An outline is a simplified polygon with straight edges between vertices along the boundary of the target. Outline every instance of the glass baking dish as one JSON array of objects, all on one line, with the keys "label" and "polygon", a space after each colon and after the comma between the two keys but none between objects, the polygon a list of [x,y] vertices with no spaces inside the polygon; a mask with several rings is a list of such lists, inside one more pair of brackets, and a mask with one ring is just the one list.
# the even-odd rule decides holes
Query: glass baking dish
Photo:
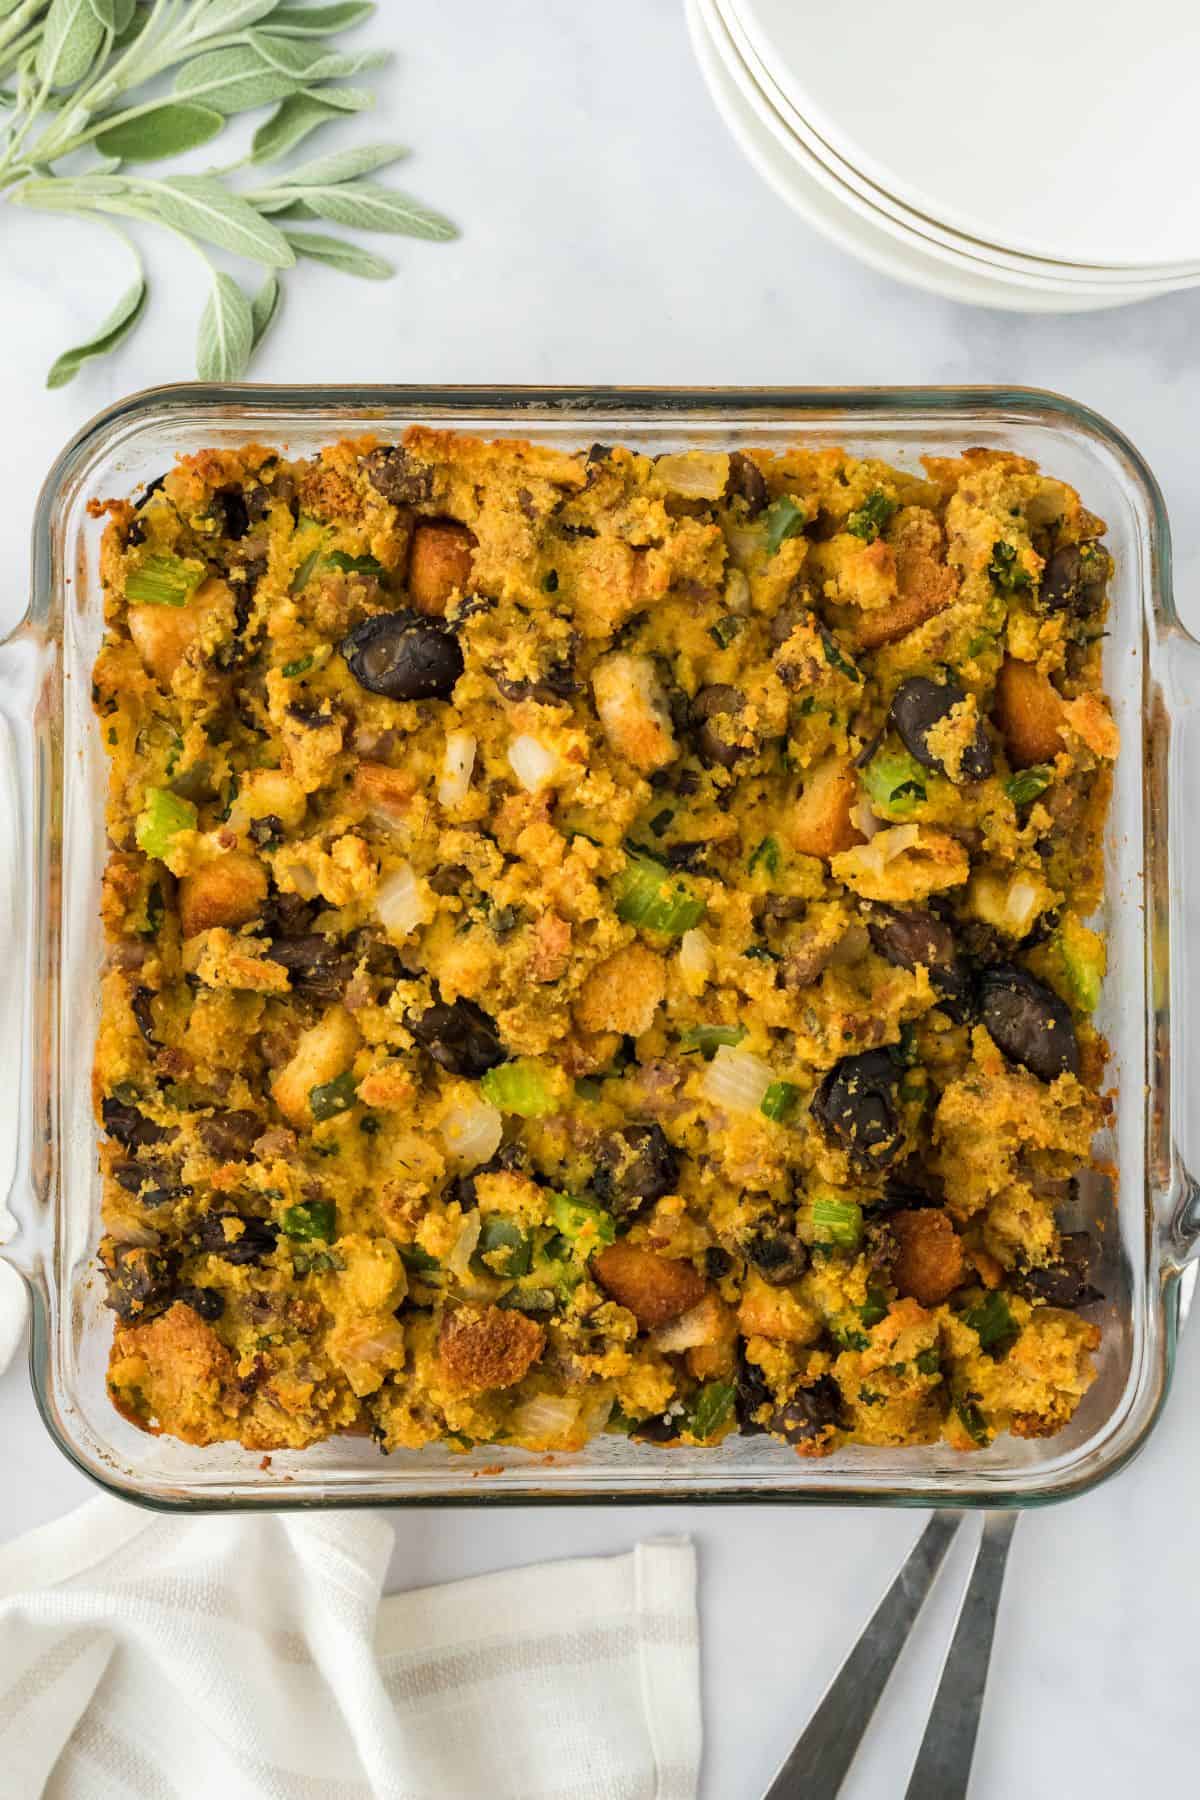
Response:
[{"label": "glass baking dish", "polygon": [[[1183,1031],[1172,1029],[1173,945],[1176,1020],[1186,1019],[1183,894],[1200,874],[1200,833],[1187,830],[1188,774],[1200,752],[1193,694],[1200,694],[1200,648],[1178,624],[1171,597],[1168,527],[1157,485],[1133,446],[1093,412],[1052,394],[1001,389],[709,390],[179,387],[136,394],[99,415],[61,454],[45,482],[34,523],[31,609],[0,651],[0,775],[5,791],[0,923],[14,963],[0,989],[0,1021],[11,1073],[0,1100],[0,1142],[11,1159],[10,1236],[4,1250],[33,1294],[32,1381],[47,1426],[67,1456],[103,1486],[151,1506],[197,1510],[361,1504],[686,1500],[992,1506],[1033,1504],[1076,1494],[1122,1466],[1145,1440],[1166,1395],[1182,1312],[1195,1282],[1200,1193],[1193,1178],[1200,1109]],[[415,421],[566,446],[618,440],[652,453],[689,446],[836,444],[912,467],[921,453],[953,454],[976,445],[1025,453],[1072,484],[1107,521],[1116,570],[1106,675],[1123,738],[1106,852],[1110,969],[1098,1021],[1112,1042],[1113,1114],[1099,1153],[1114,1175],[1086,1179],[1083,1208],[1101,1229],[1104,1338],[1098,1379],[1066,1431],[1048,1440],[1004,1439],[965,1457],[942,1445],[898,1451],[848,1449],[814,1462],[763,1436],[729,1439],[718,1448],[668,1451],[609,1435],[575,1455],[542,1456],[492,1445],[465,1454],[435,1447],[383,1457],[369,1440],[347,1438],[266,1459],[232,1444],[201,1449],[139,1433],[110,1407],[103,1380],[111,1329],[93,1259],[100,1193],[89,1077],[103,948],[96,907],[104,847],[104,759],[88,701],[102,614],[90,498],[127,494],[166,468],[177,451],[263,440],[301,455],[340,435],[371,430],[387,441]]]}]

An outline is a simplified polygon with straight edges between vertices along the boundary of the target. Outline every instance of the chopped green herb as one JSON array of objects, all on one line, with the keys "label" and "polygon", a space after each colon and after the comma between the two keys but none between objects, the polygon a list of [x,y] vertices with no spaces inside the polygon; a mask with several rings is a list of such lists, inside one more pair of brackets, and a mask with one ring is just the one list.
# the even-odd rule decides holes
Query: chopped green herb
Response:
[{"label": "chopped green herb", "polygon": [[989,576],[997,590],[1004,593],[1013,594],[1029,590],[1033,583],[1029,573],[1018,560],[1018,551],[1012,546],[1002,541],[995,543],[988,571]]},{"label": "chopped green herb", "polygon": [[700,923],[706,912],[706,903],[683,879],[672,875],[662,864],[643,854],[634,854],[615,881],[615,911],[622,921],[677,937]]},{"label": "chopped green herb", "polygon": [[780,961],[780,953],[773,950],[767,946],[760,944],[751,944],[742,953],[745,958],[752,960],[764,961],[774,963]]},{"label": "chopped green herb", "polygon": [[788,495],[783,495],[770,504],[765,514],[766,530],[766,544],[768,555],[774,556],[785,541],[800,534],[804,527],[807,515],[807,508]]},{"label": "chopped green herb", "polygon": [[655,815],[649,822],[649,830],[657,837],[661,837],[674,819],[674,809],[666,808]]},{"label": "chopped green herb", "polygon": [[685,1030],[680,1039],[680,1045],[685,1052],[699,1050],[706,1061],[711,1060],[718,1048],[722,1046],[737,1046],[746,1036],[745,1028],[739,1025],[701,1024]]},{"label": "chopped green herb", "polygon": [[544,577],[542,583],[543,592],[552,593],[558,591],[559,581],[557,571],[552,569]]},{"label": "chopped green herb", "polygon": [[856,1328],[839,1325],[830,1325],[830,1335],[839,1348],[850,1351],[862,1351],[869,1348],[870,1340],[866,1333]]},{"label": "chopped green herb", "polygon": [[977,1305],[967,1309],[963,1314],[964,1322],[978,1333],[981,1349],[993,1352],[998,1356],[1003,1355],[1019,1335],[1019,1329],[1003,1295],[994,1289]]},{"label": "chopped green herb", "polygon": [[928,1376],[937,1375],[940,1371],[940,1355],[937,1346],[931,1346],[920,1351],[915,1358],[915,1367],[919,1373]]},{"label": "chopped green herb", "polygon": [[886,1399],[886,1395],[861,1386],[858,1396],[860,1403],[869,1406],[883,1404]]},{"label": "chopped green herb", "polygon": [[527,1274],[532,1266],[532,1239],[511,1219],[499,1214],[489,1214],[483,1219],[476,1249],[471,1262],[484,1272],[515,1278]]},{"label": "chopped green herb", "polygon": [[785,1120],[791,1113],[799,1096],[799,1088],[789,1081],[775,1081],[769,1085],[763,1097],[760,1107],[761,1113],[769,1119],[778,1122]]},{"label": "chopped green herb", "polygon": [[603,1082],[600,1077],[590,1076],[577,1079],[574,1084],[574,1091],[577,1097],[590,1104],[594,1104],[602,1098],[603,1090]]},{"label": "chopped green herb", "polygon": [[313,1253],[297,1252],[293,1258],[293,1269],[297,1276],[310,1273],[315,1274],[343,1271],[346,1265],[341,1259],[327,1252],[322,1251]]},{"label": "chopped green herb", "polygon": [[306,555],[297,568],[290,583],[289,594],[295,595],[302,591],[311,577],[321,556],[321,549],[319,545]]},{"label": "chopped green herb", "polygon": [[490,1068],[482,1077],[479,1088],[484,1097],[503,1112],[527,1118],[539,1117],[555,1111],[560,1102],[548,1081],[545,1069],[531,1058],[519,1058]]},{"label": "chopped green herb", "polygon": [[762,839],[748,860],[748,872],[753,874],[761,865],[772,878],[778,873],[781,860],[780,846],[774,836],[767,836]]},{"label": "chopped green herb", "polygon": [[902,1066],[908,1068],[913,1066],[917,1060],[918,1054],[916,1025],[912,1020],[901,1023],[899,1040],[893,1049],[894,1058]]},{"label": "chopped green herb", "polygon": [[559,1231],[570,1240],[577,1252],[586,1258],[594,1249],[614,1243],[616,1234],[615,1223],[611,1214],[597,1205],[565,1193],[555,1193],[551,1199],[551,1215]]},{"label": "chopped green herb", "polygon": [[824,654],[828,664],[849,679],[860,684],[863,679],[861,671],[843,652],[834,634],[823,627],[819,627]]},{"label": "chopped green herb", "polygon": [[304,1240],[319,1239],[331,1243],[335,1236],[336,1211],[333,1203],[321,1200],[311,1200],[291,1206],[284,1212],[281,1222],[283,1232],[290,1237]]},{"label": "chopped green herb", "polygon": [[359,1120],[359,1128],[365,1135],[372,1136],[379,1133],[381,1122],[376,1114],[367,1113]]},{"label": "chopped green herb", "polygon": [[138,847],[145,855],[161,859],[166,856],[176,836],[182,832],[195,829],[198,816],[196,806],[163,788],[149,788],[146,793],[144,806],[135,823],[135,839]]},{"label": "chopped green herb", "polygon": [[305,673],[313,667],[314,658],[311,653],[300,658],[283,665],[281,672],[285,678],[294,678]]},{"label": "chopped green herb", "polygon": [[637,1422],[624,1413],[619,1405],[615,1405],[610,1413],[604,1428],[606,1432],[627,1436],[633,1431]]},{"label": "chopped green herb", "polygon": [[803,697],[796,705],[794,710],[798,716],[804,717],[811,716],[817,708],[817,700],[815,695],[810,694]]},{"label": "chopped green herb", "polygon": [[[107,735],[107,741],[109,745],[115,747],[119,742],[119,735],[116,728],[109,728]],[[171,774],[171,769],[168,764],[167,774]]]},{"label": "chopped green herb", "polygon": [[376,576],[384,574],[383,565],[372,555],[355,556],[341,551],[331,551],[324,559],[327,565],[334,570],[344,573]]},{"label": "chopped green herb", "polygon": [[314,1119],[319,1122],[333,1117],[351,1108],[356,1101],[357,1087],[353,1074],[349,1071],[345,1072],[329,1082],[315,1086],[309,1091],[309,1103]]},{"label": "chopped green herb", "polygon": [[145,935],[152,937],[156,936],[162,925],[165,915],[165,904],[160,883],[154,881],[147,892],[146,909],[147,926]]},{"label": "chopped green herb", "polygon": [[960,1421],[970,1437],[979,1445],[986,1445],[990,1440],[990,1436],[985,1418],[976,1402],[967,1396],[957,1401],[955,1409]]},{"label": "chopped green herb", "polygon": [[744,628],[746,621],[738,615],[729,614],[718,618],[710,629],[710,635],[721,649],[727,648]]},{"label": "chopped green herb", "polygon": [[129,603],[163,605],[179,608],[185,606],[204,575],[204,565],[194,560],[185,560],[171,554],[154,554],[147,557],[140,567],[129,574],[125,584],[125,596]]},{"label": "chopped green herb", "polygon": [[876,488],[868,496],[862,507],[850,513],[846,522],[847,531],[868,543],[875,542],[898,509],[898,503],[890,499],[882,489]]},{"label": "chopped green herb", "polygon": [[883,1320],[888,1312],[888,1301],[885,1293],[879,1288],[868,1286],[865,1302],[858,1309],[864,1326],[869,1329]]},{"label": "chopped green herb", "polygon": [[1045,765],[1035,765],[1012,774],[1005,782],[1005,793],[1016,807],[1027,805],[1047,790],[1053,779],[1053,770]]},{"label": "chopped green herb", "polygon": [[415,1243],[399,1245],[401,1259],[407,1269],[416,1274],[424,1274],[440,1270],[440,1262]]},{"label": "chopped green herb", "polygon": [[725,1425],[732,1413],[735,1391],[733,1384],[719,1381],[712,1381],[701,1387],[691,1400],[686,1419],[687,1430],[697,1439],[706,1440]]}]

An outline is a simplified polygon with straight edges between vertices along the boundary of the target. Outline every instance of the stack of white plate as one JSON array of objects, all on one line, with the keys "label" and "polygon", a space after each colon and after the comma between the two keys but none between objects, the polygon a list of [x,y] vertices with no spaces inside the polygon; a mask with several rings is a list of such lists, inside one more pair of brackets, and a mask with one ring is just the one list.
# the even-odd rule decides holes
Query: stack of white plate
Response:
[{"label": "stack of white plate", "polygon": [[1200,132],[1200,0],[1010,0],[1001,8],[931,0],[858,0],[850,7],[781,0],[686,0],[693,45],[717,108],[746,155],[785,200],[836,243],[890,275],[957,300],[1024,311],[1073,312],[1121,305],[1200,284],[1200,184],[1195,173]]}]

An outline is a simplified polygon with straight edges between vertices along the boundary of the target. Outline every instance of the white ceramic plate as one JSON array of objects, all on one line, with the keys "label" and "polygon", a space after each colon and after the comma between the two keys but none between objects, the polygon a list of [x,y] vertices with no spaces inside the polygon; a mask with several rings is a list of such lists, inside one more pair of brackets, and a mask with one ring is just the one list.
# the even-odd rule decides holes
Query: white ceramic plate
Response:
[{"label": "white ceramic plate", "polygon": [[1097,290],[1110,286],[1127,290],[1131,298],[1149,297],[1157,293],[1174,291],[1200,280],[1200,262],[1189,268],[1174,264],[1135,271],[1036,259],[964,236],[939,221],[916,213],[843,160],[791,103],[760,58],[740,19],[739,0],[715,0],[716,11],[737,49],[743,67],[761,91],[764,101],[816,161],[810,172],[818,179],[831,179],[842,200],[860,209],[864,205],[884,227],[889,219],[906,235],[916,234],[928,243],[1027,279],[1079,283]]},{"label": "white ceramic plate", "polygon": [[1043,259],[1135,269],[1166,264],[1193,267],[1200,259],[1200,186],[1192,177],[1196,151],[1195,74],[1200,62],[1200,9],[1193,0],[1140,0],[1135,10],[1110,0],[1007,0],[1003,8],[945,4],[943,0],[858,0],[851,25],[838,8],[796,5],[796,0],[739,0],[739,17],[761,60],[795,108],[845,161],[918,213],[941,220],[965,235]]},{"label": "white ceramic plate", "polygon": [[778,138],[769,130],[730,71],[737,66],[736,51],[710,0],[686,0],[688,24],[697,59],[718,111],[749,161],[783,200],[838,246],[892,278],[967,304],[1018,311],[1055,313],[1099,310],[1128,302],[1123,298],[1011,287],[980,263],[977,273],[959,270],[914,242],[905,242],[856,215],[802,168],[784,145],[793,141],[780,123]]}]

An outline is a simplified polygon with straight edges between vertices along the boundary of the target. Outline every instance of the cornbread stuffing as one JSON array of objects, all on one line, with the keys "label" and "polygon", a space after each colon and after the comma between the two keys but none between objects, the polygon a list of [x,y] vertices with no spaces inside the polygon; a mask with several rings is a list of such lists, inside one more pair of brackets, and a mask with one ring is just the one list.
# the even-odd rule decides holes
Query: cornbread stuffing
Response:
[{"label": "cornbread stuffing", "polygon": [[977,1446],[1060,1430],[1093,1380],[1089,1233],[1064,1228],[1103,1113],[1104,1044],[1091,1022],[1105,968],[1095,912],[1116,731],[1098,684],[1110,559],[1077,493],[1016,456],[985,451],[926,461],[920,476],[834,451],[560,449],[411,428],[399,443],[340,442],[297,462],[261,445],[185,456],[136,501],[104,501],[105,633],[93,696],[111,767],[103,912],[109,948],[94,1074],[104,1176],[102,1263],[116,1320],[108,1387],[127,1419],[192,1443],[301,1448],[334,1433],[370,1434],[384,1451],[438,1442],[572,1450],[602,1431],[673,1446],[767,1431],[807,1457],[847,1444]]}]

